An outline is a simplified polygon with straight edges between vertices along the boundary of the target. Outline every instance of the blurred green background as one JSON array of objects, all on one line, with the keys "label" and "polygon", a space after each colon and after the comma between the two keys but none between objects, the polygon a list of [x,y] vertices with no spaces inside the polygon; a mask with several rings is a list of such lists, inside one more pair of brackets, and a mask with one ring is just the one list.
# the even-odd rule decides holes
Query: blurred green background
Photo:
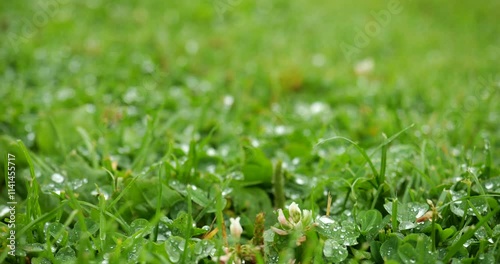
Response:
[{"label": "blurred green background", "polygon": [[[0,2],[0,95],[3,112],[0,116],[1,150],[8,149],[13,139],[21,139],[34,153],[60,161],[75,149],[95,163],[101,158],[119,153],[124,167],[156,161],[162,156],[170,141],[186,148],[191,139],[201,139],[216,130],[210,139],[213,147],[227,154],[228,164],[239,161],[241,152],[237,147],[241,142],[268,141],[285,148],[288,154],[306,151],[320,139],[336,135],[347,136],[368,148],[380,143],[382,132],[390,136],[412,124],[416,124],[407,137],[416,144],[425,140],[448,155],[454,150],[470,149],[482,145],[485,137],[491,140],[496,154],[499,143],[498,66],[500,38],[497,12],[500,8],[499,1],[464,1],[455,3],[443,1],[245,1],[202,0],[198,1],[81,1],[62,0],[32,1],[21,0]],[[152,121],[154,142],[147,153],[137,153]],[[355,41],[374,23],[378,25],[377,32],[366,37],[362,48]],[[92,158],[82,139],[85,134],[99,155]],[[355,52],[346,55],[342,45],[356,46]],[[281,135],[288,135],[284,143],[275,139]]]},{"label": "blurred green background", "polygon": [[[192,126],[196,131],[210,125],[201,112],[188,111],[206,108],[208,112],[219,111],[225,94],[231,94],[236,100],[228,119],[246,126],[260,126],[265,121],[273,122],[272,104],[293,101],[311,102],[321,99],[331,107],[333,114],[323,122],[312,127],[326,127],[356,139],[366,140],[383,132],[391,134],[412,123],[429,126],[429,131],[454,143],[472,143],[480,130],[496,131],[498,120],[497,105],[484,100],[479,80],[497,78],[499,52],[498,1],[452,3],[448,1],[396,1],[402,10],[397,14],[391,14],[387,25],[382,25],[379,33],[369,39],[369,43],[347,59],[341,48],[342,43],[353,44],[356,36],[374,19],[374,13],[386,10],[391,1],[260,1],[235,1],[207,0],[178,2],[160,1],[92,1],[80,2],[68,0],[30,1],[21,0],[1,2],[0,90],[3,106],[0,130],[3,134],[26,140],[30,146],[43,148],[35,135],[27,135],[35,131],[37,122],[45,116],[86,115],[83,105],[98,117],[121,109],[131,124],[162,107],[178,115],[177,128]],[[373,72],[361,78],[352,70],[356,62],[371,57],[375,65]],[[461,112],[460,131],[451,128],[445,115],[449,112]],[[283,122],[296,122],[287,107],[281,110]],[[461,109],[468,99],[477,101],[470,111]],[[104,120],[97,118],[84,125],[94,126]],[[259,134],[258,128],[245,131]],[[264,115],[263,119],[255,118],[253,114]],[[81,122],[78,117],[66,121]]]}]

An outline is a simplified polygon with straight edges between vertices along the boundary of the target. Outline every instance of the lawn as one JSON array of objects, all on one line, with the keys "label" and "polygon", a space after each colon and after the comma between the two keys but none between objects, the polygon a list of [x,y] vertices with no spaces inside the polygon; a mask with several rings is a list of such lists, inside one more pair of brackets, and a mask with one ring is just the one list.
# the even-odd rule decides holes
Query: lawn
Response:
[{"label": "lawn", "polygon": [[499,1],[389,0],[318,1],[210,0],[188,1],[18,0],[0,2],[0,139],[1,169],[5,176],[0,178],[0,263],[417,263],[500,263],[500,28],[498,24]]}]

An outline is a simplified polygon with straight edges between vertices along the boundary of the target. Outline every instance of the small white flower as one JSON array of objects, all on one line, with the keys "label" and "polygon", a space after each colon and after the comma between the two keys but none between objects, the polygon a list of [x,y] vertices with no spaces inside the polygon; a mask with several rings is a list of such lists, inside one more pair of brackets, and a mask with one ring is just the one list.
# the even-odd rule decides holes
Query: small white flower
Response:
[{"label": "small white flower", "polygon": [[230,232],[233,238],[234,238],[237,240],[239,240],[243,231],[243,229],[240,223],[240,217],[235,217],[237,218],[230,218]]}]

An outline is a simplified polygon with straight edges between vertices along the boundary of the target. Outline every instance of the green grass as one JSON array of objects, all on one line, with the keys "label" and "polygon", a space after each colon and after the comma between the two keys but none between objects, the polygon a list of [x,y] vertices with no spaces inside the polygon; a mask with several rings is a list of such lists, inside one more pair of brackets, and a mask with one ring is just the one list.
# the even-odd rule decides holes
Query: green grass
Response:
[{"label": "green grass", "polygon": [[[1,169],[6,175],[0,178],[0,263],[218,263],[217,259],[231,251],[228,263],[244,260],[253,263],[345,263],[500,263],[500,116],[500,66],[500,31],[497,17],[498,1],[448,3],[444,1],[229,1],[215,0],[166,2],[160,1],[18,1],[0,2],[0,139]],[[381,13],[391,15],[361,47],[355,43]],[[363,62],[373,61],[374,67],[361,74],[355,70]],[[10,232],[15,231],[16,250],[12,256],[8,247]],[[15,228],[10,228],[10,202],[15,200]],[[233,223],[238,216],[243,229],[240,239]],[[355,46],[354,54],[343,53],[343,44]],[[389,13],[391,3],[399,3],[397,12]],[[8,176],[15,167],[15,185]]]}]

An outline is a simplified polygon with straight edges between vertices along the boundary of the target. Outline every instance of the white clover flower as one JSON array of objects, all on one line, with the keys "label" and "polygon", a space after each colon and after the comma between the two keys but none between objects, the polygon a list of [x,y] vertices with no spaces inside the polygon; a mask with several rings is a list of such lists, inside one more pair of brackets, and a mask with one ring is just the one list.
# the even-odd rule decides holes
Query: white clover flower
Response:
[{"label": "white clover flower", "polygon": [[301,210],[296,202],[292,202],[288,207],[288,219],[284,214],[282,208],[277,210],[279,226],[271,226],[271,230],[278,235],[285,236],[295,232],[298,232],[300,235],[295,242],[297,246],[299,246],[306,241],[305,232],[314,227],[315,225],[313,219],[311,210]]},{"label": "white clover flower", "polygon": [[[292,232],[297,231],[301,232],[309,230],[312,226],[313,223],[312,218],[312,212],[309,210],[301,210],[296,202],[292,202],[288,208],[288,219],[284,214],[282,209],[277,209],[279,227],[274,226],[270,228],[278,235],[287,235]],[[303,241],[298,241],[299,244]]]},{"label": "white clover flower", "polygon": [[240,217],[235,217],[237,218],[230,218],[230,230],[231,236],[237,240],[239,240],[243,231],[243,229],[240,223]]}]

